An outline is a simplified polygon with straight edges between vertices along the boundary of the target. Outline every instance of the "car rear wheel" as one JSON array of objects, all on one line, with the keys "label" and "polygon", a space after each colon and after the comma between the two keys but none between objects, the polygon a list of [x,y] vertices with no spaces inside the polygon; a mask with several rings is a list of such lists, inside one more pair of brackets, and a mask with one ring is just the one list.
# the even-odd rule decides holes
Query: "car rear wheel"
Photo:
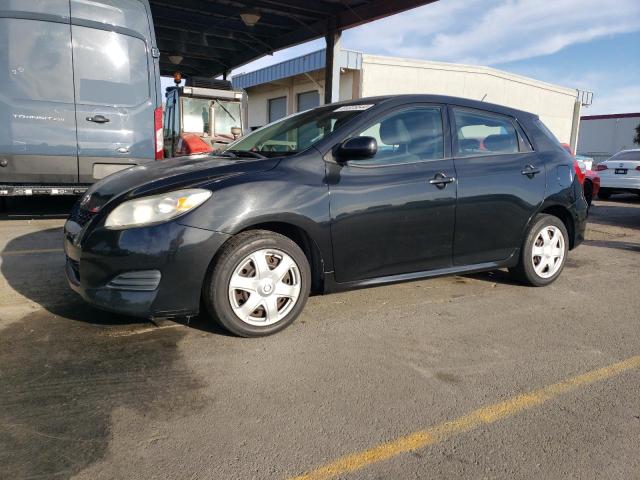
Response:
[{"label": "car rear wheel", "polygon": [[591,181],[589,180],[585,180],[584,187],[583,186],[584,191],[584,195],[588,205],[591,206],[593,198],[593,186]]},{"label": "car rear wheel", "polygon": [[600,199],[607,200],[611,197],[611,193],[610,190],[603,188],[601,188],[598,193],[598,198]]},{"label": "car rear wheel", "polygon": [[240,233],[226,244],[209,271],[203,287],[203,299],[209,313],[227,330],[239,336],[254,337],[269,335],[278,332],[292,323],[302,311],[309,295],[311,276],[309,264],[304,253],[296,243],[286,237],[269,231],[257,230]]},{"label": "car rear wheel", "polygon": [[560,274],[564,266],[567,256],[569,239],[565,225],[559,218],[551,215],[543,214],[537,216],[529,229],[521,250],[519,264],[509,271],[520,282],[533,286],[544,286],[553,282]]}]

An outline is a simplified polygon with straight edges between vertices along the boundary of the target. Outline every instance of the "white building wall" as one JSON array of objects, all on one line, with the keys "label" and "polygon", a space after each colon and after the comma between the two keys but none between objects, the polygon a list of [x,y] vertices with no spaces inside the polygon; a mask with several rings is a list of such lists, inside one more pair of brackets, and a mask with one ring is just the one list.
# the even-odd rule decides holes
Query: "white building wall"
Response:
[{"label": "white building wall", "polygon": [[365,54],[363,58],[362,71],[362,97],[369,96],[408,93],[421,93],[454,96],[485,101],[531,112],[537,114],[561,142],[570,143],[574,121],[574,110],[576,103],[576,90],[557,86],[486,67],[452,64],[369,55]]},{"label": "white building wall", "polygon": [[580,134],[577,151],[581,154],[592,157],[599,161],[607,158],[621,150],[639,147],[633,143],[636,128],[640,123],[640,115],[634,117],[616,118],[594,118],[596,119],[583,118],[580,123]]}]

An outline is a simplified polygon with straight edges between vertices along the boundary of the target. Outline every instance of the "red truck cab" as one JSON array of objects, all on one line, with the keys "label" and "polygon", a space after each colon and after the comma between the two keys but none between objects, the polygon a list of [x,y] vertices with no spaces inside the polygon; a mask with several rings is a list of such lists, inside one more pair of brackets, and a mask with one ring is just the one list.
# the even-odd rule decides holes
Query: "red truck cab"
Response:
[{"label": "red truck cab", "polygon": [[229,82],[217,80],[206,80],[205,87],[191,80],[185,87],[168,87],[166,93],[166,102],[164,114],[164,158],[193,155],[217,151],[241,136],[246,130],[246,93],[233,90]]}]

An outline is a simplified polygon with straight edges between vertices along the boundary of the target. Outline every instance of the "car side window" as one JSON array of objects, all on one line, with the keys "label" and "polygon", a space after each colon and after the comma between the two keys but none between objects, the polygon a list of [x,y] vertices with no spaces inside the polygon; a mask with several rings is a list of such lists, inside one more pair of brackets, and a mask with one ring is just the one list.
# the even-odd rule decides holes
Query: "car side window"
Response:
[{"label": "car side window", "polygon": [[472,110],[454,108],[455,133],[457,146],[456,151],[456,157],[463,157],[513,153],[518,153],[520,149],[519,135],[511,119],[506,116]]},{"label": "car side window", "polygon": [[394,112],[359,132],[356,136],[368,136],[376,139],[378,146],[377,154],[370,159],[358,161],[358,165],[382,165],[408,163],[443,158],[444,154],[444,140],[441,108],[434,106],[425,106],[423,107],[415,107]]}]

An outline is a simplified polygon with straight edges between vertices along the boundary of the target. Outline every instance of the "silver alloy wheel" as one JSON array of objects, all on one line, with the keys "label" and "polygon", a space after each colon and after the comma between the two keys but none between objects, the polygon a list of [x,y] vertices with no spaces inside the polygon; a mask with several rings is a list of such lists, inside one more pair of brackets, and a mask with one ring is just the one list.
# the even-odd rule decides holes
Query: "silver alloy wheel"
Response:
[{"label": "silver alloy wheel", "polygon": [[556,274],[563,264],[565,253],[565,240],[562,231],[554,225],[548,225],[541,229],[536,236],[533,244],[531,256],[535,273],[542,278],[549,278]]},{"label": "silver alloy wheel", "polygon": [[297,302],[301,291],[301,278],[298,266],[291,256],[280,250],[274,249],[263,249],[252,253],[243,259],[234,270],[229,283],[228,294],[232,309],[237,317],[244,322],[254,326],[269,326],[281,320],[290,312]]}]

